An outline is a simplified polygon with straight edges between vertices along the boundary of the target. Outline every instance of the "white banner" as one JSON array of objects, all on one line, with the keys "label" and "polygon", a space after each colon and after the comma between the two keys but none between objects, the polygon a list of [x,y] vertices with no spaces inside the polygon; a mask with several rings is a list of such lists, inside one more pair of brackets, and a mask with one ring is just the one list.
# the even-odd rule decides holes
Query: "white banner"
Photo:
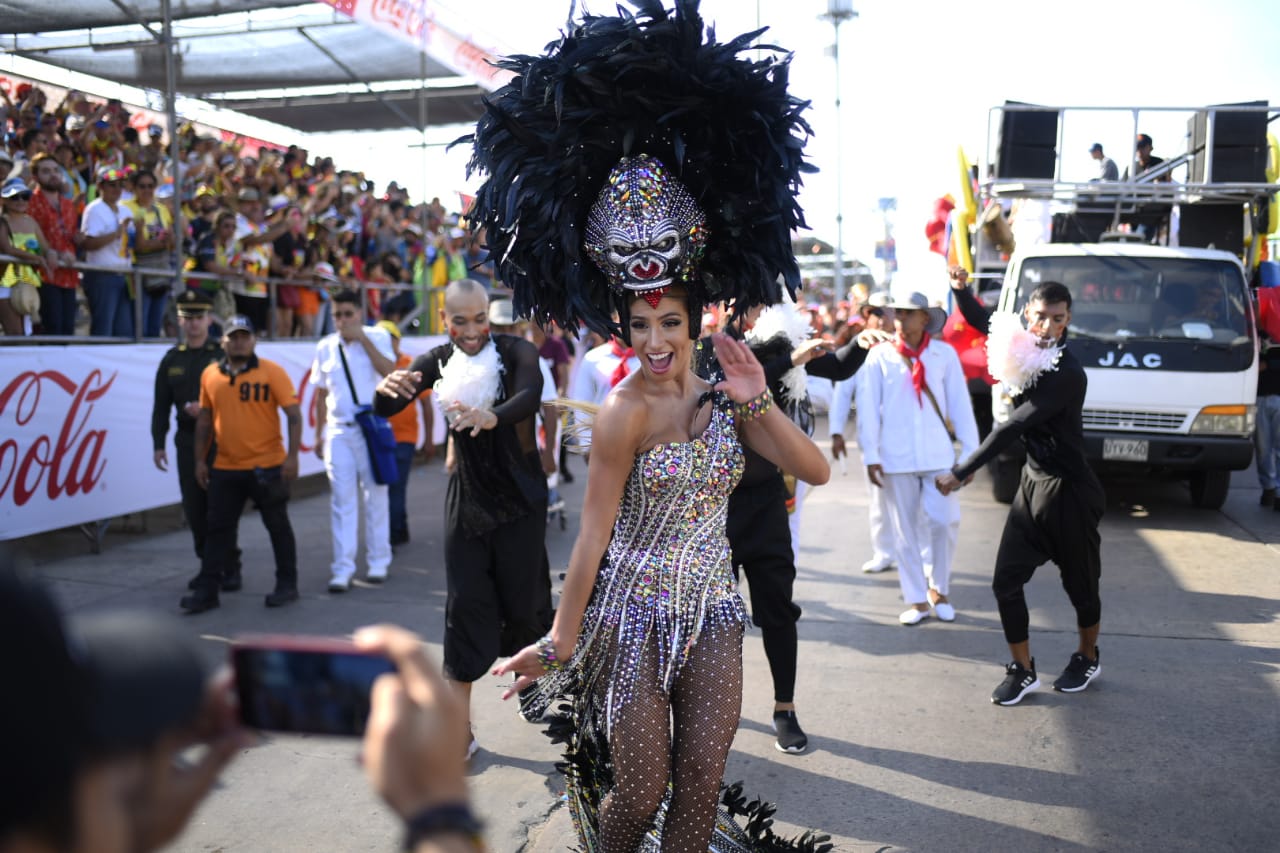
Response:
[{"label": "white banner", "polygon": [[510,81],[512,73],[492,66],[500,57],[443,25],[429,9],[427,0],[320,0],[342,14],[422,50],[429,56],[460,75],[471,78],[485,90],[494,91]]},{"label": "white banner", "polygon": [[[0,541],[180,502],[171,421],[167,444],[169,472],[160,471],[154,466],[150,425],[156,369],[169,344],[126,345],[10,346],[0,348]],[[313,341],[290,343],[259,342],[258,356],[280,363],[299,389],[303,420],[299,475],[324,472],[312,445],[315,432],[314,393],[307,381],[315,345]],[[404,350],[414,356],[443,340],[438,338],[405,338]],[[282,433],[287,438],[287,428],[281,415]],[[437,417],[437,438],[442,434]]]}]

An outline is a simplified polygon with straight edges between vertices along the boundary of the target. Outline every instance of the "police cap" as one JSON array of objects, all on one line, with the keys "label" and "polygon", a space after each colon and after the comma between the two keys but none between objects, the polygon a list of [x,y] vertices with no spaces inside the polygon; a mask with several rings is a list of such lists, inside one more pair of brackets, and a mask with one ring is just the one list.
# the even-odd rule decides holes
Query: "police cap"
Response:
[{"label": "police cap", "polygon": [[176,303],[178,315],[188,317],[202,316],[212,310],[212,304],[208,297],[192,289],[187,289],[177,297]]}]

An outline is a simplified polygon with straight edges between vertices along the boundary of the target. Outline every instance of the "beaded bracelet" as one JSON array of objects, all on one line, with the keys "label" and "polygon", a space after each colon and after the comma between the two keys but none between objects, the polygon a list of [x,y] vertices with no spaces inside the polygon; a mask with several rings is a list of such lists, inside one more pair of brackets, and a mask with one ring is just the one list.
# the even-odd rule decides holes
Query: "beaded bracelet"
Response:
[{"label": "beaded bracelet", "polygon": [[549,634],[539,639],[535,644],[538,658],[545,672],[550,672],[554,670],[559,670],[563,668],[563,662],[558,659],[554,643]]},{"label": "beaded bracelet", "polygon": [[735,404],[735,408],[738,419],[745,424],[764,416],[773,407],[773,399],[770,391],[767,387],[761,394],[744,403]]}]

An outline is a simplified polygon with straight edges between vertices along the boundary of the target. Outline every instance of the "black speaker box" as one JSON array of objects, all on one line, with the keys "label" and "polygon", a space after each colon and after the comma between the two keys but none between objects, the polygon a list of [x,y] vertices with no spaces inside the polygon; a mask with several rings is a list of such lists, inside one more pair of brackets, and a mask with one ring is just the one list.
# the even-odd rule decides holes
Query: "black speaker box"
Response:
[{"label": "black speaker box", "polygon": [[1268,151],[1267,146],[1234,146],[1228,147],[1215,145],[1212,154],[1212,170],[1209,176],[1205,175],[1206,158],[1202,147],[1192,156],[1190,177],[1193,183],[1205,183],[1208,176],[1215,183],[1264,183],[1266,179],[1266,170]]},{"label": "black speaker box", "polygon": [[[1264,183],[1268,153],[1266,112],[1245,112],[1225,110],[1215,111],[1213,121],[1213,149],[1211,158],[1206,158],[1206,145],[1209,123],[1209,111],[1199,111],[1188,121],[1189,149],[1191,154],[1190,179],[1192,183],[1205,183],[1207,177],[1216,183]],[[1268,106],[1267,100],[1222,106]],[[1206,160],[1211,160],[1212,170],[1208,177],[1205,173]]]},{"label": "black speaker box", "polygon": [[[1038,109],[1025,111],[1002,110],[1001,145],[1025,145],[1041,147],[1055,147],[1057,142],[1058,111]],[[1029,106],[1020,102],[1006,101],[1007,106]]]},{"label": "black speaker box", "polygon": [[1014,146],[1002,146],[996,172],[998,178],[1051,179],[1055,178],[1056,156],[1056,149],[1052,147]]},{"label": "black speaker box", "polygon": [[[1051,179],[1055,177],[1058,124],[1058,112],[1053,110],[1034,110],[1030,111],[1003,111],[996,174],[998,178]],[[1021,105],[1017,101],[1005,103]]]},{"label": "black speaker box", "polygon": [[[1240,146],[1265,146],[1268,113],[1264,111],[1252,112],[1243,112],[1220,109],[1215,105],[1213,128],[1215,146],[1233,147]],[[1188,121],[1193,150],[1204,146],[1209,122],[1209,112],[1205,110],[1197,113]],[[1268,101],[1253,101],[1219,106],[1225,107],[1235,106],[1268,107]]]},{"label": "black speaker box", "polygon": [[1244,247],[1244,208],[1240,203],[1225,204],[1183,204],[1180,209],[1179,226],[1179,244],[1184,247],[1214,248],[1242,255]]}]

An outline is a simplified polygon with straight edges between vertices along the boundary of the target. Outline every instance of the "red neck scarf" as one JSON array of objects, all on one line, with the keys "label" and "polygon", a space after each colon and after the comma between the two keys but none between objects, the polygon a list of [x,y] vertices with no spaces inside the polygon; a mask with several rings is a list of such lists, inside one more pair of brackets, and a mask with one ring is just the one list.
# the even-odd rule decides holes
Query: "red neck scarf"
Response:
[{"label": "red neck scarf", "polygon": [[900,337],[895,337],[894,345],[898,353],[910,362],[912,383],[917,396],[918,403],[923,407],[922,397],[926,382],[925,368],[919,357],[927,347],[930,341],[930,336],[926,331],[922,336],[918,349],[913,349]]},{"label": "red neck scarf", "polygon": [[612,354],[619,359],[619,363],[613,372],[610,381],[611,387],[615,386],[623,380],[630,372],[628,361],[635,356],[634,348],[625,347],[615,338],[610,341]]}]

